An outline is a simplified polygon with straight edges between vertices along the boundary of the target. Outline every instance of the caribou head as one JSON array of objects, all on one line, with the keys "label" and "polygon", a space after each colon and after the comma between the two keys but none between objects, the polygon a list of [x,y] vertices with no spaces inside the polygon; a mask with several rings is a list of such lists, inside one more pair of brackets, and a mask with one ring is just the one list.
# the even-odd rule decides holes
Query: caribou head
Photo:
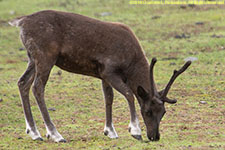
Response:
[{"label": "caribou head", "polygon": [[141,113],[145,123],[147,130],[147,137],[152,141],[158,141],[160,138],[159,128],[160,122],[166,112],[165,107],[165,102],[172,104],[176,103],[178,101],[175,99],[171,99],[167,97],[167,95],[171,87],[171,86],[177,77],[182,73],[190,66],[191,62],[191,61],[186,62],[183,67],[179,70],[174,70],[174,72],[171,78],[165,88],[164,90],[158,91],[155,85],[153,74],[153,69],[155,64],[157,60],[156,58],[153,58],[150,65],[150,84],[149,82],[150,88],[150,92],[147,92],[143,87],[139,86],[137,91],[139,95],[143,102],[141,106]]}]

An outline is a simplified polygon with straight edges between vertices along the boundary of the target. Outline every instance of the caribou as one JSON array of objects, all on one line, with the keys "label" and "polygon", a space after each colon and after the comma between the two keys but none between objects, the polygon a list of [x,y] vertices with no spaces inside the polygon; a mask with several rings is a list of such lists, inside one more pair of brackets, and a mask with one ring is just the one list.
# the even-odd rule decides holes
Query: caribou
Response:
[{"label": "caribou", "polygon": [[146,127],[147,136],[150,141],[158,141],[160,138],[159,128],[160,122],[166,112],[165,107],[165,103],[174,104],[178,100],[168,98],[167,95],[175,79],[190,66],[191,61],[187,61],[181,69],[175,70],[165,89],[158,91],[153,76],[153,68],[158,59],[152,58],[151,63],[149,63],[136,36],[128,26],[121,23],[109,22],[102,21],[78,14],[51,10],[45,10],[17,18],[9,22],[9,25],[20,27],[20,37],[23,44],[27,51],[28,61],[28,65],[25,72],[18,81],[18,85],[23,108],[25,116],[26,128],[26,133],[34,140],[43,140],[37,128],[32,115],[29,99],[29,92],[31,87],[44,121],[47,132],[46,136],[56,142],[66,142],[62,135],[58,132],[49,115],[47,107],[45,103],[44,95],[45,87],[49,77],[52,68],[55,65],[64,70],[73,73],[80,74],[97,78],[102,81],[102,87],[105,101],[106,117],[104,130],[104,134],[110,138],[118,138],[118,135],[113,125],[112,118],[113,88],[123,95],[126,99],[128,103],[130,112],[130,122],[128,128],[131,135],[138,140],[142,139],[140,126],[135,107],[135,96],[138,101],[143,119]]}]

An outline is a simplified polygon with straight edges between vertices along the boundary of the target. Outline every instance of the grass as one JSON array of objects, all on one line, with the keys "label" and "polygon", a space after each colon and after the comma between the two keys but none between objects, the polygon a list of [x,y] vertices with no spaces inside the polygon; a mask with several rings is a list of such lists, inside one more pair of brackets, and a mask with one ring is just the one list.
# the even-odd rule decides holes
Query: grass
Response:
[{"label": "grass", "polygon": [[[225,11],[224,6],[220,6],[212,5],[181,8],[177,5],[142,5],[140,6],[130,5],[128,0],[115,1],[111,0],[40,0],[33,1],[26,0],[0,0],[0,99],[4,99],[0,104],[0,149],[21,149],[100,149],[104,150],[115,149],[132,149],[136,150],[161,149],[225,149],[225,82],[224,78],[225,74]],[[49,108],[54,107],[57,111],[50,111],[50,115],[58,130],[68,141],[68,143],[55,143],[44,138],[44,142],[33,141],[25,133],[25,123],[17,85],[17,80],[25,70],[27,62],[26,51],[24,50],[20,51],[19,48],[23,47],[18,37],[19,30],[8,25],[7,21],[18,16],[29,14],[44,9],[53,9],[78,13],[102,20],[109,21],[122,22],[130,26],[137,36],[149,60],[153,57],[157,57],[159,61],[156,65],[155,74],[157,84],[159,89],[163,88],[170,78],[173,69],[178,68],[184,63],[184,59],[191,56],[198,58],[184,74],[178,78],[170,92],[169,97],[178,99],[178,103],[173,105],[166,104],[167,113],[161,122],[160,130],[162,139],[158,142],[152,142],[146,143],[137,141],[131,137],[128,132],[129,116],[128,106],[126,100],[119,93],[115,92],[115,99],[113,107],[113,121],[120,138],[113,140],[109,139],[103,135],[103,131],[105,116],[104,102],[101,89],[101,83],[99,80],[89,77],[77,75],[62,71],[62,75],[58,75],[59,68],[54,67],[46,88],[46,103]],[[42,119],[34,98],[31,93],[31,102],[33,114],[39,130],[43,137],[46,133]],[[138,110],[143,136],[146,141],[145,126]],[[191,37],[179,39],[173,37],[184,34]],[[98,15],[103,12],[112,12],[110,16],[104,16]],[[196,25],[196,22],[203,22],[203,25]],[[200,101],[206,101],[208,104],[200,104]],[[153,16],[161,16],[157,19],[152,19]]]}]

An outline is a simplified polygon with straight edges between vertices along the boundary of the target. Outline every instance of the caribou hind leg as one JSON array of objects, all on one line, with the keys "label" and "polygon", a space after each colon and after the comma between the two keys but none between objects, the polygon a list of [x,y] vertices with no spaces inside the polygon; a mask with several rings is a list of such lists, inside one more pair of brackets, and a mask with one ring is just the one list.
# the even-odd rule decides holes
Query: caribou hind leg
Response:
[{"label": "caribou hind leg", "polygon": [[66,141],[60,134],[57,130],[52,122],[47,109],[44,98],[44,92],[46,84],[50,74],[50,72],[56,61],[57,56],[56,58],[55,54],[50,54],[51,50],[48,51],[49,55],[45,54],[46,51],[42,50],[43,51],[39,51],[38,55],[35,55],[35,64],[36,72],[33,86],[32,90],[35,97],[40,110],[45,123],[46,128],[47,132],[46,136],[56,142],[66,142]]},{"label": "caribou hind leg", "polygon": [[[35,74],[35,65],[33,60],[29,57],[29,62],[28,65],[27,69],[20,79],[19,78],[18,85],[20,93],[20,96],[22,101],[22,105],[24,110],[26,125],[26,133],[30,135],[33,140],[43,140],[39,132],[36,127],[35,122],[34,122],[31,110],[29,99],[29,94],[30,88],[33,82]],[[27,55],[29,56],[29,54]]]},{"label": "caribou hind leg", "polygon": [[[43,43],[42,39],[41,41],[36,38],[29,37],[22,32],[21,37],[22,41],[28,52],[28,57],[30,57],[32,61],[30,61],[28,69],[25,74],[24,76],[29,76],[27,75],[32,74],[32,78],[31,76],[29,81],[27,78],[30,87],[33,81],[33,85],[32,90],[41,113],[44,120],[47,132],[47,137],[52,139],[56,142],[65,142],[65,139],[59,134],[51,120],[46,106],[44,98],[44,94],[45,86],[49,77],[50,72],[53,66],[54,66],[57,59],[59,46],[54,42],[51,42],[50,39],[46,39]],[[29,113],[30,109],[29,103],[24,106],[25,114],[29,117],[25,117],[29,125],[35,129],[35,126],[31,123],[33,123],[33,119],[32,116],[30,112]],[[19,81],[19,85],[20,89],[23,89],[20,83],[21,84],[23,80],[22,79]],[[39,131],[36,135],[40,136]],[[26,96],[24,100],[27,100]],[[24,101],[23,96],[22,99]],[[27,115],[26,111],[28,111]],[[32,119],[28,120],[30,118],[32,118]],[[24,90],[19,90],[22,91]]]}]

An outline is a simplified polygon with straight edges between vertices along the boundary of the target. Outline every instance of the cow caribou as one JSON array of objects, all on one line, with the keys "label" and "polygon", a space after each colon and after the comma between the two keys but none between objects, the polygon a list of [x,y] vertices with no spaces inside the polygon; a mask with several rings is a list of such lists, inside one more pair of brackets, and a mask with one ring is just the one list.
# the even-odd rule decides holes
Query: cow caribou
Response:
[{"label": "cow caribou", "polygon": [[131,118],[130,119],[129,130],[132,136],[137,139],[142,139],[134,102],[134,95],[135,95],[141,108],[141,113],[147,129],[147,136],[149,140],[156,141],[160,139],[159,128],[160,121],[166,112],[164,104],[166,102],[172,104],[178,102],[167,97],[168,92],[175,79],[190,66],[191,62],[189,61],[178,71],[175,70],[169,82],[164,90],[157,91],[153,76],[153,69],[157,59],[153,58],[150,65],[136,37],[129,27],[123,24],[101,21],[78,14],[62,12],[50,10],[45,10],[29,15],[17,18],[9,22],[12,26],[20,27],[20,37],[27,51],[29,61],[27,69],[18,82],[19,89],[25,116],[26,124],[26,133],[30,135],[33,140],[43,140],[36,126],[32,116],[29,99],[29,91],[33,82],[32,90],[44,120],[47,132],[47,137],[57,142],[67,142],[56,129],[50,118],[44,99],[44,94],[45,86],[49,77],[50,72],[54,65],[69,72],[91,76],[98,78],[102,80],[102,86],[105,100],[106,114],[106,118],[104,134],[111,138],[117,138],[118,136],[113,125],[112,120],[113,88],[120,92],[127,100],[129,105]]}]

